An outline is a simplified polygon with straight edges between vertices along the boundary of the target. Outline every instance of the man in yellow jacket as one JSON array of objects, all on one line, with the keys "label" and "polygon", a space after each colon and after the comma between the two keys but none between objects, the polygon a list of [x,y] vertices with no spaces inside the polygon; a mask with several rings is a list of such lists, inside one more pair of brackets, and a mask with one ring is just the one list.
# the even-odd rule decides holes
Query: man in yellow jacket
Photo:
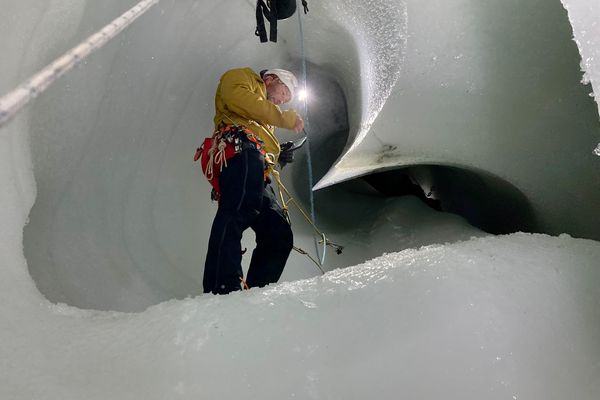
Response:
[{"label": "man in yellow jacket", "polygon": [[[282,111],[278,106],[292,100],[298,85],[296,78],[291,72],[279,69],[266,70],[258,74],[248,67],[228,71],[221,77],[215,99],[215,131],[214,140],[224,140],[224,131],[229,135],[230,144],[236,142],[236,154],[228,159],[218,178],[219,188],[219,207],[212,225],[205,265],[203,283],[204,293],[225,294],[240,289],[242,284],[248,287],[261,287],[278,281],[293,246],[293,234],[275,198],[274,190],[266,183],[271,165],[265,165],[265,156],[276,162],[280,158],[290,162],[291,153],[282,152],[274,132],[275,126],[300,132],[305,127],[302,119],[294,110]],[[241,264],[241,241],[243,232],[251,227],[256,235],[256,247],[253,252],[247,278],[244,282]],[[231,139],[231,131],[235,137]]]}]

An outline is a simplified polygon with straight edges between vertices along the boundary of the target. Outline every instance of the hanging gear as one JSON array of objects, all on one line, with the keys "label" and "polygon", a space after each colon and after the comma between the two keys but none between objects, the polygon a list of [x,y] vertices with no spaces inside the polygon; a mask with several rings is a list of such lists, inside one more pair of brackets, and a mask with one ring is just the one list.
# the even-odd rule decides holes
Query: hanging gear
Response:
[{"label": "hanging gear", "polygon": [[302,4],[304,9],[304,14],[307,14],[309,11],[308,4],[307,0],[302,0]]},{"label": "hanging gear", "polygon": [[[257,0],[256,15],[257,27],[255,33],[260,39],[261,43],[265,43],[269,40],[272,42],[277,42],[277,36],[278,20],[283,20],[288,18],[295,14],[296,10],[296,0]],[[265,18],[270,22],[270,28],[269,37],[267,38],[266,26],[265,25]],[[308,12],[308,5],[306,0],[302,1],[305,14]]]},{"label": "hanging gear", "polygon": [[[202,170],[204,175],[212,186],[211,199],[218,201],[220,194],[219,177],[224,167],[227,167],[227,161],[241,152],[244,148],[251,147],[255,148],[260,151],[263,156],[267,154],[263,147],[263,142],[249,129],[237,126],[223,125],[220,129],[216,130],[211,137],[206,137],[201,147],[197,148],[194,158],[195,162],[200,160]],[[265,169],[265,181],[267,178],[267,173]]]},{"label": "hanging gear", "polygon": [[[314,222],[307,213],[296,201],[286,187],[282,183],[279,171],[273,169],[271,174],[277,183],[279,200],[282,209],[285,217],[291,226],[291,219],[289,213],[289,205],[293,204],[307,221],[313,228],[317,236],[321,238],[318,243],[323,246],[323,252],[322,259],[318,262],[305,251],[296,247],[292,248],[299,253],[308,256],[323,274],[324,272],[321,266],[323,264],[326,253],[326,249],[328,246],[334,249],[338,255],[342,254],[344,247],[333,242],[328,239],[325,234],[318,229]],[[275,162],[274,158],[271,154],[267,154],[265,158],[265,164],[274,166]],[[297,149],[304,144],[306,138],[303,138],[296,142],[298,145]]]},{"label": "hanging gear", "polygon": [[283,168],[288,164],[294,162],[294,152],[303,146],[307,139],[305,135],[304,137],[296,141],[290,141],[280,144],[281,151],[278,160],[280,167]]},{"label": "hanging gear", "polygon": [[291,149],[294,143],[291,141],[280,144],[281,150],[278,160],[279,165],[282,169],[288,164],[293,162],[294,160],[294,153]]}]

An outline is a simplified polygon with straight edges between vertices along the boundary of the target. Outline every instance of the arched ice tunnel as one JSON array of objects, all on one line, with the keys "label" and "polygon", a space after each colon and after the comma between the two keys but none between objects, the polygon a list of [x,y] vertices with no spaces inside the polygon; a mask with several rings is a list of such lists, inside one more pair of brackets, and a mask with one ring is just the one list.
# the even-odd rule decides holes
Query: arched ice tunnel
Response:
[{"label": "arched ice tunnel", "polygon": [[[588,84],[582,84],[581,60],[566,10],[559,0],[532,0],[525,2],[458,0],[447,1],[387,0],[377,1],[310,1],[311,10],[304,22],[309,97],[308,114],[317,222],[334,240],[346,245],[344,256],[329,255],[326,269],[353,265],[382,253],[437,242],[451,242],[478,235],[527,231],[599,239],[600,159],[591,153],[600,136],[599,114]],[[196,146],[212,131],[213,95],[220,75],[229,68],[244,66],[256,68],[283,67],[302,74],[302,54],[297,20],[281,21],[279,43],[260,45],[254,34],[253,1],[239,0],[209,3],[195,0],[165,0],[43,95],[0,134],[20,149],[30,147],[37,194],[24,234],[23,245],[30,273],[40,291],[50,300],[85,308],[137,311],[164,300],[199,295],[210,222],[217,206],[210,202],[209,189],[192,157]],[[7,91],[137,2],[133,0],[67,1],[5,1],[0,40],[2,50],[0,93]],[[305,148],[282,176],[295,195],[308,208],[307,153]],[[301,255],[292,256],[282,279],[293,280],[317,274]],[[312,231],[295,215],[296,244],[313,251]],[[34,184],[23,177],[22,192]],[[281,132],[282,139],[294,137],[290,132]],[[251,233],[244,241],[252,247]]]}]

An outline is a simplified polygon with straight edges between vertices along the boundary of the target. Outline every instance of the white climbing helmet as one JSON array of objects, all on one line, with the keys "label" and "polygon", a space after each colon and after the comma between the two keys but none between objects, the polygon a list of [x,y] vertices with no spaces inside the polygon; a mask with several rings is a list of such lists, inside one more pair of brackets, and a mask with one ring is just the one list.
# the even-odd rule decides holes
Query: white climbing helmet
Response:
[{"label": "white climbing helmet", "polygon": [[270,69],[265,72],[265,75],[274,75],[278,77],[280,81],[284,83],[289,90],[291,95],[291,100],[295,99],[294,98],[295,92],[298,86],[298,80],[292,72],[286,70],[280,69]]}]

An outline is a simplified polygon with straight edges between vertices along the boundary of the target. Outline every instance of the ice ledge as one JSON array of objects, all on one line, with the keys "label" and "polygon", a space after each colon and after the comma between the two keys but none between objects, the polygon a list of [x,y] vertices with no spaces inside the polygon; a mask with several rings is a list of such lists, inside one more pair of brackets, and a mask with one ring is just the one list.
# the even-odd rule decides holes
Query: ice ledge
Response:
[{"label": "ice ledge", "polygon": [[[568,12],[569,19],[573,28],[574,42],[575,40],[582,58],[581,67],[583,74],[582,83],[585,84],[591,83],[594,92],[590,93],[590,96],[594,97],[600,111],[600,104],[597,96],[593,93],[600,93],[600,2],[587,0],[561,0],[563,5]],[[600,142],[593,153],[600,157]]]}]

